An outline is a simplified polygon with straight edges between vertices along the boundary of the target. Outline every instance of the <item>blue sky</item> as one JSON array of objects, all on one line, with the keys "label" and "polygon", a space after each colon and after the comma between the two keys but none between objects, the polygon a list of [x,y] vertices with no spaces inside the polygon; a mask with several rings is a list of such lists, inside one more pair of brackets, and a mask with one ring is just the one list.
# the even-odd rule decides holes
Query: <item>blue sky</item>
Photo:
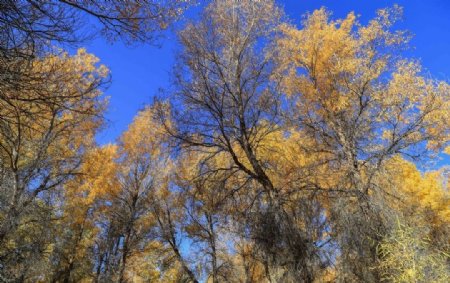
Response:
[{"label": "blue sky", "polygon": [[[139,109],[151,102],[154,96],[158,94],[161,88],[170,89],[170,73],[176,58],[176,51],[179,47],[174,31],[166,31],[160,48],[148,45],[140,45],[132,47],[126,46],[119,42],[112,44],[106,42],[103,38],[99,38],[85,44],[87,50],[99,57],[102,63],[109,67],[112,73],[112,82],[105,94],[110,96],[110,104],[106,116],[108,123],[107,127],[98,135],[98,142],[102,144],[112,142],[125,130]],[[398,28],[407,29],[415,35],[411,43],[414,49],[410,52],[414,57],[420,59],[423,65],[434,77],[445,80],[450,81],[450,0],[408,0],[396,1],[374,0],[330,0],[326,1],[310,0],[286,0],[278,2],[285,8],[285,12],[294,23],[299,24],[303,13],[325,6],[333,12],[333,17],[338,18],[345,17],[348,12],[353,11],[361,16],[360,21],[365,23],[374,16],[377,9],[398,4],[404,8],[404,20],[398,24]],[[192,17],[198,9],[193,9],[185,17]]]}]

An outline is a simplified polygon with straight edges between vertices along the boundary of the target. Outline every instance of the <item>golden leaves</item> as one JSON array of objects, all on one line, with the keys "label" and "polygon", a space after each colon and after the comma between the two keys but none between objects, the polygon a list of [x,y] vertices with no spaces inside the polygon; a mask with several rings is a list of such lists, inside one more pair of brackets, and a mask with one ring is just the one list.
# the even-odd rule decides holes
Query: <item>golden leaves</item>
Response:
[{"label": "golden leaves", "polygon": [[445,154],[450,155],[450,146],[448,146],[444,149],[444,153],[447,153]]},{"label": "golden leaves", "polygon": [[[428,149],[437,150],[450,139],[450,86],[445,82],[425,77],[421,66],[418,61],[391,55],[405,47],[410,37],[403,31],[391,31],[391,27],[401,17],[401,8],[394,6],[393,8],[380,10],[377,16],[365,26],[358,23],[354,14],[350,12],[344,20],[330,20],[330,13],[323,8],[308,15],[304,21],[301,30],[283,23],[280,28],[282,36],[276,40],[278,74],[274,76],[280,78],[283,91],[294,101],[298,115],[311,124],[327,123],[333,131],[346,131],[343,127],[355,127],[355,132],[368,130],[371,123],[385,133],[392,133],[392,139],[385,139],[387,144],[401,140],[402,143],[414,145],[426,141]],[[378,140],[374,141],[377,145],[369,145],[374,149],[383,143]],[[360,128],[356,125],[350,125],[357,120]],[[370,137],[370,133],[361,134]],[[346,143],[341,139],[340,143]]]},{"label": "golden leaves", "polygon": [[[386,183],[383,185],[385,190],[389,190],[395,195],[399,194],[403,201],[403,209],[407,210],[412,209],[425,215],[429,209],[434,215],[432,220],[434,225],[448,225],[450,222],[450,196],[444,187],[444,181],[441,170],[426,172],[422,174],[413,163],[404,160],[397,156],[389,161],[386,166],[386,170],[392,175],[389,179],[391,183]],[[416,217],[416,220],[423,221],[424,218]]]},{"label": "golden leaves", "polygon": [[[160,154],[162,144],[167,138],[167,134],[165,130],[165,126],[158,119],[158,105],[154,105],[153,107],[147,107],[138,113],[133,122],[129,127],[127,131],[122,134],[120,141],[124,151],[129,155],[137,156],[145,154],[156,155]],[[169,111],[166,105],[161,105],[166,108],[165,111]]]},{"label": "golden leaves", "polygon": [[31,69],[27,69],[28,85],[19,91],[8,89],[0,101],[0,114],[7,122],[8,131],[0,131],[0,143],[10,143],[10,144],[1,148],[6,149],[15,145],[11,144],[18,141],[22,147],[14,149],[19,151],[19,162],[21,167],[38,158],[42,151],[59,160],[68,159],[74,156],[80,148],[92,142],[96,131],[102,123],[101,115],[106,105],[106,100],[101,97],[102,92],[99,88],[108,74],[107,68],[102,65],[98,66],[98,58],[81,48],[73,57],[64,52],[57,55],[52,54],[40,59],[32,60]]},{"label": "golden leaves", "polygon": [[399,222],[393,232],[380,243],[378,250],[380,259],[377,268],[380,272],[383,280],[391,282],[412,282],[417,281],[446,282],[450,279],[450,275],[446,263],[448,260],[449,256],[443,252],[433,249],[428,241],[424,239],[416,227],[410,227]]}]

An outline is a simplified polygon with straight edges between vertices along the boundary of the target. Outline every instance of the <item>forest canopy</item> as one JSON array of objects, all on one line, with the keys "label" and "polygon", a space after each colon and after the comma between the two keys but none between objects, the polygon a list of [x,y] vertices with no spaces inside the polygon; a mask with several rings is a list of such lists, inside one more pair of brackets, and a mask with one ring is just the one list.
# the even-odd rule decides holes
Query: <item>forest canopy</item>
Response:
[{"label": "forest canopy", "polygon": [[[199,4],[192,1],[3,1],[0,5],[0,282],[418,282],[450,282],[450,206],[448,166],[425,167],[450,151],[450,84],[429,74],[418,59],[406,55],[412,34],[396,27],[402,16],[402,7],[396,5],[378,10],[371,20],[363,23],[353,11],[338,19],[326,7],[305,14],[300,24],[290,20],[277,1],[211,1]],[[173,84],[165,98],[157,98],[136,114],[134,120],[115,142],[100,144],[95,137],[107,125],[104,114],[108,107],[108,86],[112,83],[109,68],[82,46],[87,39],[78,32],[88,18],[97,23],[89,36],[100,36],[111,42],[154,45],[176,21],[179,49],[171,76]],[[183,13],[190,8],[198,10],[198,17],[183,18]],[[74,54],[65,49],[69,45],[78,48]]]}]

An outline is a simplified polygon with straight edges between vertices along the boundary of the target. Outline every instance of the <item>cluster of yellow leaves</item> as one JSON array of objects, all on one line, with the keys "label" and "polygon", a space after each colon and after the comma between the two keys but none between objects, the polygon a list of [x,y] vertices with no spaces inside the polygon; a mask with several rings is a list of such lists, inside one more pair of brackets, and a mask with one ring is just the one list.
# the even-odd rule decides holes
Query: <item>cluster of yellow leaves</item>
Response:
[{"label": "cluster of yellow leaves", "polygon": [[399,283],[416,282],[431,282],[442,283],[450,281],[450,273],[446,262],[450,257],[449,255],[432,249],[427,241],[421,238],[413,228],[398,223],[394,231],[390,236],[383,240],[379,247],[379,254],[381,258],[379,265],[377,267],[380,271],[383,281]]},{"label": "cluster of yellow leaves", "polygon": [[[450,86],[445,82],[428,79],[421,75],[421,67],[418,62],[400,59],[390,54],[389,49],[393,54],[398,49],[406,47],[409,37],[405,32],[391,32],[390,28],[401,15],[401,9],[394,5],[395,8],[380,10],[377,17],[364,26],[358,23],[355,15],[351,13],[343,20],[330,21],[330,13],[324,8],[315,11],[304,19],[302,30],[284,23],[280,29],[283,35],[277,41],[277,56],[278,74],[285,92],[290,98],[296,98],[299,116],[307,113],[316,121],[324,121],[337,128],[335,119],[337,115],[358,116],[362,119],[367,115],[371,115],[372,120],[378,122],[385,131],[383,138],[394,139],[413,124],[419,121],[425,130],[406,135],[403,139],[413,144],[427,139],[429,148],[438,149],[450,139],[449,125],[450,121]],[[360,112],[361,107],[366,108]],[[394,130],[392,125],[396,125]]]},{"label": "cluster of yellow leaves", "polygon": [[443,146],[450,139],[448,126],[450,121],[450,87],[447,83],[426,78],[420,75],[421,71],[421,67],[418,62],[402,60],[396,63],[396,69],[393,73],[388,85],[386,94],[380,95],[381,106],[385,109],[381,119],[385,121],[393,120],[392,116],[398,118],[398,128],[406,127],[418,121],[423,123],[425,131],[416,131],[406,138],[412,142],[417,142],[429,137],[428,147],[432,149],[437,149]]},{"label": "cluster of yellow leaves", "polygon": [[[50,55],[41,59],[34,60],[28,72],[29,80],[28,85],[18,93],[13,90],[8,90],[4,93],[5,99],[0,100],[0,114],[9,124],[8,132],[2,132],[0,137],[1,143],[10,141],[16,137],[20,137],[21,144],[19,166],[25,166],[29,160],[35,159],[38,154],[42,154],[40,147],[49,142],[45,139],[51,139],[52,143],[46,150],[46,154],[62,161],[71,157],[79,151],[80,147],[90,145],[96,131],[101,124],[101,119],[97,118],[106,107],[106,100],[101,98],[101,91],[97,88],[108,75],[108,69],[102,65],[98,65],[98,58],[81,48],[74,57],[64,52],[58,55]],[[51,137],[56,132],[56,138]],[[2,150],[0,157],[4,154]]]},{"label": "cluster of yellow leaves", "polygon": [[[170,122],[166,125],[162,124],[158,116],[158,111],[170,111],[167,104],[162,103],[147,107],[138,113],[129,127],[122,135],[119,140],[120,165],[120,174],[124,176],[128,174],[136,174],[136,178],[141,178],[140,182],[144,183],[146,179],[153,183],[154,189],[152,192],[153,197],[158,197],[164,199],[169,198],[170,194],[169,187],[169,177],[172,172],[173,162],[169,156],[168,141],[168,134],[165,127],[170,127]],[[138,173],[137,167],[144,171]]]},{"label": "cluster of yellow leaves", "polygon": [[151,241],[142,250],[133,252],[129,259],[129,263],[126,270],[126,277],[129,281],[138,283],[149,282],[174,283],[179,281],[181,268],[178,264],[172,264],[165,268],[161,269],[161,262],[164,261],[163,255],[167,252],[165,247],[158,241]]},{"label": "cluster of yellow leaves", "polygon": [[[78,132],[83,132],[82,139],[80,136],[78,143],[82,143],[82,140],[91,140],[94,134],[92,130],[98,127],[99,121],[91,118],[101,113],[104,109],[106,105],[106,100],[100,97],[102,93],[100,89],[94,87],[101,86],[101,80],[105,78],[109,75],[109,70],[103,65],[98,65],[99,59],[95,56],[89,53],[81,47],[73,57],[64,51],[58,55],[50,55],[40,60],[33,61],[33,67],[31,72],[46,79],[45,84],[45,90],[41,90],[36,92],[31,89],[29,93],[24,94],[26,99],[40,101],[44,101],[48,100],[63,111],[60,118],[62,122],[76,121],[80,121]],[[38,105],[32,103],[24,103],[33,107]],[[90,117],[90,120],[83,119],[88,113]],[[51,109],[47,109],[49,115]]]},{"label": "cluster of yellow leaves", "polygon": [[332,268],[326,268],[318,277],[314,282],[317,283],[327,283],[336,282],[336,270],[335,270]]},{"label": "cluster of yellow leaves", "polygon": [[[430,224],[436,227],[442,226],[444,227],[450,225],[450,196],[448,192],[444,187],[444,181],[440,171],[435,171],[427,172],[422,174],[413,163],[407,161],[398,157],[389,160],[385,170],[392,176],[381,183],[387,191],[400,197],[403,202],[399,205],[398,209],[406,214],[414,214],[415,216],[410,218],[421,222],[426,225]],[[423,223],[424,219],[423,217],[428,211],[432,212],[431,223]]]},{"label": "cluster of yellow leaves", "polygon": [[118,181],[116,177],[118,167],[116,160],[118,157],[118,149],[116,145],[110,145],[112,144],[89,150],[85,155],[83,164],[80,170],[80,178],[77,178],[67,184],[66,189],[67,198],[73,209],[86,209],[92,205],[96,200],[103,199],[107,200],[118,193]]},{"label": "cluster of yellow leaves", "polygon": [[[138,113],[133,122],[129,127],[127,131],[122,134],[120,141],[124,152],[135,157],[149,154],[156,157],[161,151],[161,144],[167,136],[164,126],[158,121],[158,105],[155,106],[146,108]],[[166,104],[161,106],[167,108]]]},{"label": "cluster of yellow leaves", "polygon": [[118,156],[116,145],[106,145],[102,147],[94,147],[88,150],[84,155],[84,161],[82,165],[79,169],[79,174],[64,185],[65,202],[64,207],[65,215],[60,222],[60,232],[63,236],[69,232],[72,236],[67,239],[68,243],[64,250],[65,256],[72,261],[81,261],[87,259],[86,254],[88,250],[94,243],[100,231],[95,222],[97,214],[105,212],[104,202],[111,201],[119,188],[116,176],[117,168],[116,160]]},{"label": "cluster of yellow leaves", "polygon": [[450,275],[446,271],[445,261],[449,259],[448,248],[450,243],[447,236],[450,225],[450,198],[449,191],[444,186],[443,172],[440,170],[421,173],[414,164],[396,156],[386,163],[386,172],[381,177],[379,184],[388,196],[386,205],[394,209],[396,215],[400,215],[403,222],[389,235],[383,241],[380,245],[380,267],[383,274],[395,282],[409,282],[413,279],[427,279],[435,276],[434,282],[447,282]]},{"label": "cluster of yellow leaves", "polygon": [[245,240],[241,239],[242,240],[236,243],[236,248],[237,252],[233,259],[233,263],[238,267],[242,268],[238,274],[239,279],[246,278],[250,282],[265,282],[266,278],[266,272],[264,266],[262,262],[255,259],[254,254],[255,253],[253,244],[250,243]]},{"label": "cluster of yellow leaves", "polygon": [[[300,192],[302,187],[308,184],[315,184],[322,188],[332,188],[340,178],[338,172],[334,172],[326,165],[327,161],[331,156],[327,153],[314,151],[315,146],[315,142],[300,131],[293,128],[287,131],[275,130],[269,132],[263,124],[261,128],[257,133],[263,133],[265,136],[256,136],[254,140],[259,140],[256,150],[256,155],[260,158],[260,162],[267,165],[267,173],[276,188],[280,189],[283,193],[289,193],[289,190]],[[243,163],[248,164],[249,160],[244,160]]]},{"label": "cluster of yellow leaves", "polygon": [[445,154],[450,155],[450,146],[449,146],[444,149],[444,153],[447,153]]}]

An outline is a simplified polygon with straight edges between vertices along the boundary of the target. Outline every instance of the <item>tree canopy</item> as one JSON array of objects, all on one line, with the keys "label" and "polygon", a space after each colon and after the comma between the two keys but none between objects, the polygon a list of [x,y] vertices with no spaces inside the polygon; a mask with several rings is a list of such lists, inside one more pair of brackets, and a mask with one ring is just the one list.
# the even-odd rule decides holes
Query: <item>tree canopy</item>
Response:
[{"label": "tree canopy", "polygon": [[79,19],[96,19],[99,32],[111,41],[151,43],[191,5],[192,1],[39,1],[25,0],[0,3],[0,282],[418,282],[449,282],[450,197],[447,168],[422,169],[420,162],[437,160],[439,154],[450,154],[450,85],[427,74],[418,60],[405,55],[411,33],[395,28],[403,9],[397,5],[379,10],[374,18],[364,25],[353,12],[338,20],[325,7],[305,15],[300,25],[294,25],[275,1],[213,1],[204,5],[196,18],[188,19],[177,33],[180,46],[172,75],[173,87],[167,99],[157,99],[137,113],[133,121],[114,143],[98,144],[95,136],[105,125],[104,113],[109,105],[104,93],[110,82],[109,69],[82,47],[73,55],[64,50],[64,44],[82,45],[84,39],[76,31]]}]

